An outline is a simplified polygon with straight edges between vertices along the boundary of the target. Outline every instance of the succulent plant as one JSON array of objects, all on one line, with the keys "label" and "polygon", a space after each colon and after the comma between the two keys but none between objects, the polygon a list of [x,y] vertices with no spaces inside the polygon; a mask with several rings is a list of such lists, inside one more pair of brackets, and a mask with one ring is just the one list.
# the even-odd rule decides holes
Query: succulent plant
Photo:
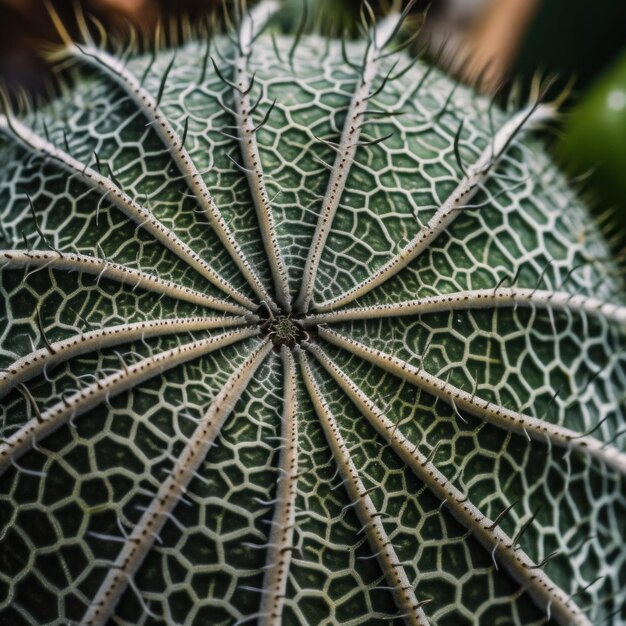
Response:
[{"label": "succulent plant", "polygon": [[239,19],[236,32],[143,56],[116,57],[94,44],[86,29],[84,44],[68,42],[55,58],[72,79],[57,99],[33,111],[7,112],[0,118],[2,171],[0,175],[2,328],[0,479],[0,622],[4,624],[561,624],[623,624],[626,581],[626,454],[623,448],[626,308],[603,241],[568,183],[545,155],[534,131],[553,115],[553,106],[534,101],[518,112],[503,111],[430,67],[404,56],[396,39],[404,14],[392,13],[370,28],[366,41],[346,43],[313,35],[286,37],[263,29],[275,5],[263,3]]}]

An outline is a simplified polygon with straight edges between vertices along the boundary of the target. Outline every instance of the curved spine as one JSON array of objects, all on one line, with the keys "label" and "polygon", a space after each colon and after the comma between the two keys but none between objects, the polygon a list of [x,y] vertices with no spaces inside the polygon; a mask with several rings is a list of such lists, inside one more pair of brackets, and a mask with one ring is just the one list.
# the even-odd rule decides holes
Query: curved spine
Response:
[{"label": "curved spine", "polygon": [[369,277],[343,294],[314,306],[316,311],[322,313],[338,308],[364,295],[389,279],[423,253],[448,227],[492,172],[496,163],[516,136],[524,129],[528,129],[551,118],[554,113],[550,105],[534,105],[513,116],[495,135],[493,140],[472,166],[468,168],[455,189],[427,223],[400,252],[384,264]]},{"label": "curved spine", "polygon": [[230,327],[249,323],[253,320],[242,317],[191,317],[187,318],[159,319],[116,325],[77,334],[65,339],[54,342],[43,348],[34,351],[18,359],[0,372],[0,399],[18,385],[52,368],[77,356],[94,351],[119,345],[125,343],[162,335]]},{"label": "curved spine", "polygon": [[366,112],[374,81],[378,77],[379,63],[382,51],[396,32],[404,16],[393,12],[378,24],[373,31],[364,61],[359,84],[352,98],[346,114],[346,118],[337,150],[337,155],[331,172],[322,206],[305,265],[301,289],[295,304],[296,312],[307,313],[313,297],[315,282],[323,250],[342,196],[358,145],[361,132],[361,125],[358,120]]},{"label": "curved spine", "polygon": [[118,601],[154,543],[159,533],[175,508],[220,431],[225,419],[229,416],[253,375],[272,348],[272,343],[266,339],[257,346],[248,357],[231,375],[213,401],[180,454],[171,472],[162,484],[157,493],[128,538],[107,573],[93,600],[86,611],[80,623],[86,626],[95,626],[105,624],[113,612]]},{"label": "curved spine", "polygon": [[453,406],[502,429],[545,443],[568,449],[573,449],[598,460],[607,466],[626,476],[626,454],[612,445],[606,444],[595,438],[572,430],[501,406],[462,390],[442,380],[391,355],[369,347],[329,329],[319,328],[319,336],[331,343],[348,351],[418,387]]},{"label": "curved spine", "polygon": [[281,349],[284,377],[283,409],[279,466],[279,475],[276,493],[276,503],[272,523],[263,586],[264,592],[259,613],[259,626],[279,626],[282,622],[282,613],[293,546],[293,539],[295,523],[298,470],[298,427],[297,420],[298,404],[296,394],[296,373],[294,357],[284,344]]},{"label": "curved spine", "polygon": [[381,521],[381,517],[359,475],[332,413],[329,408],[317,383],[304,352],[298,348],[300,367],[304,381],[345,485],[347,491],[354,505],[355,511],[366,532],[370,545],[395,596],[407,625],[416,626],[428,626],[428,621],[422,607],[425,602],[418,602],[411,584]]},{"label": "curved spine", "polygon": [[245,172],[256,211],[261,233],[261,237],[269,263],[277,299],[284,312],[291,311],[291,298],[289,293],[287,269],[278,243],[275,220],[272,211],[270,199],[265,186],[263,169],[256,138],[256,129],[252,115],[253,108],[249,95],[253,82],[248,70],[248,65],[252,50],[252,43],[266,22],[278,8],[278,3],[271,0],[259,3],[252,11],[244,16],[240,27],[239,42],[240,52],[235,61],[234,68],[234,97],[237,128]]},{"label": "curved spine", "polygon": [[319,346],[307,344],[306,349],[312,353],[376,430],[415,474],[448,508],[452,514],[465,528],[471,532],[485,549],[496,558],[503,567],[522,588],[526,589],[539,608],[555,619],[562,626],[592,626],[590,622],[568,593],[555,584],[544,572],[537,568],[531,560],[498,525],[481,513],[479,509],[440,472],[429,457],[424,456],[403,434],[400,430],[328,356]]},{"label": "curved spine", "polygon": [[175,163],[187,182],[197,201],[210,223],[213,230],[257,296],[262,300],[272,303],[272,298],[241,249],[221,212],[215,203],[202,176],[184,146],[184,142],[167,119],[154,98],[142,85],[136,76],[126,68],[124,64],[106,52],[91,45],[83,46],[72,44],[62,51],[60,55],[71,55],[81,59],[105,71],[125,92],[135,103],[149,120],[164,144],[168,149]]},{"label": "curved spine", "polygon": [[86,185],[103,193],[124,214],[211,283],[242,305],[252,310],[256,307],[248,297],[242,294],[212,269],[209,264],[205,261],[173,232],[163,224],[146,208],[140,205],[111,180],[52,144],[13,117],[9,118],[0,115],[0,130],[10,133],[25,146],[37,153],[41,153],[60,163],[64,168],[81,179]]},{"label": "curved spine", "polygon": [[626,306],[604,301],[598,298],[564,292],[530,289],[497,287],[496,289],[471,290],[433,296],[391,304],[383,304],[345,309],[310,316],[301,323],[305,326],[348,321],[417,315],[429,313],[482,308],[533,307],[580,312],[590,315],[602,317],[617,324],[626,325]]},{"label": "curved spine", "polygon": [[12,462],[30,450],[37,441],[54,432],[63,425],[106,400],[112,398],[146,380],[176,366],[187,362],[204,354],[258,334],[259,330],[255,328],[231,331],[217,336],[191,342],[146,358],[89,385],[64,398],[51,407],[39,413],[18,430],[0,443],[0,476],[11,466]]},{"label": "curved spine", "polygon": [[103,259],[82,254],[32,250],[27,251],[11,250],[0,250],[0,263],[2,267],[8,267],[12,269],[33,267],[38,268],[47,268],[84,273],[115,281],[121,284],[143,289],[219,311],[249,316],[250,312],[246,307],[203,294],[197,291],[151,275],[145,272]]}]

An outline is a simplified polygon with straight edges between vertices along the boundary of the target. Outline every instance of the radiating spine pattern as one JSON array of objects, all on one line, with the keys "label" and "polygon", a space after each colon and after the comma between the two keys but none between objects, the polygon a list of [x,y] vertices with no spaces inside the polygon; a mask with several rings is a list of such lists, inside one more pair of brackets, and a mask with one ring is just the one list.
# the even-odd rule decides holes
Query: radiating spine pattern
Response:
[{"label": "radiating spine pattern", "polygon": [[600,234],[565,180],[545,155],[534,132],[553,117],[555,108],[536,99],[516,113],[502,110],[398,49],[407,10],[376,20],[364,7],[364,42],[343,42],[310,35],[278,36],[273,25],[280,4],[267,0],[249,10],[239,6],[233,31],[144,56],[116,57],[94,42],[89,32],[52,55],[73,82],[49,105],[0,114],[0,260],[3,326],[0,330],[0,622],[8,624],[416,624],[614,625],[626,621],[626,450],[626,304]]}]

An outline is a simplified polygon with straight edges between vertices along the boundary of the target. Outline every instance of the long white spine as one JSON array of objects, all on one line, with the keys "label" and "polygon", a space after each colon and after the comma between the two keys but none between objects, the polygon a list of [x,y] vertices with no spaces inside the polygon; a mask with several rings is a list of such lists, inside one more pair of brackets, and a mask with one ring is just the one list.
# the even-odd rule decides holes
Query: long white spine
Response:
[{"label": "long white spine", "polygon": [[246,329],[231,331],[224,334],[201,340],[197,340],[172,349],[153,355],[78,390],[37,415],[0,443],[0,476],[11,467],[12,463],[32,448],[38,442],[74,418],[78,417],[107,399],[134,387],[144,381],[169,369],[215,350],[252,336],[258,334],[258,329]]},{"label": "long white spine", "polygon": [[345,305],[382,284],[410,263],[426,250],[447,228],[461,212],[493,170],[497,161],[502,155],[510,143],[523,129],[528,130],[554,116],[552,107],[545,105],[538,105],[519,112],[498,131],[490,144],[483,152],[475,163],[467,169],[466,173],[455,189],[427,223],[400,252],[384,264],[369,277],[341,295],[314,306],[315,310],[320,313],[327,312]]},{"label": "long white spine", "polygon": [[276,227],[269,196],[265,187],[264,174],[256,138],[256,131],[251,111],[252,107],[249,92],[251,80],[248,69],[248,64],[252,50],[252,42],[259,31],[279,6],[277,2],[271,0],[262,2],[243,18],[240,30],[240,53],[235,62],[235,83],[234,96],[237,126],[244,168],[257,215],[263,244],[265,249],[274,283],[278,303],[286,313],[291,310],[291,299],[288,286],[288,273],[277,238]]},{"label": "long white spine", "polygon": [[220,431],[224,422],[233,410],[236,403],[254,374],[271,349],[273,344],[266,339],[258,345],[229,378],[213,401],[179,456],[173,468],[123,546],[82,619],[81,623],[87,626],[100,626],[106,623],[114,611],[118,601],[154,543],[158,535],[181,498]]},{"label": "long white spine", "polygon": [[246,324],[251,321],[243,317],[192,317],[186,318],[158,319],[110,326],[77,334],[63,340],[56,341],[45,347],[34,351],[18,359],[2,371],[0,371],[0,398],[4,397],[11,389],[35,376],[75,357],[93,351],[111,347],[125,343],[162,335],[229,327]]},{"label": "long white spine", "polygon": [[282,346],[281,351],[284,375],[284,385],[280,456],[276,500],[270,535],[263,587],[264,591],[259,612],[259,626],[282,626],[282,614],[293,547],[293,540],[296,517],[296,501],[298,470],[298,406],[296,394],[296,372],[294,358],[286,346]]},{"label": "long white spine", "polygon": [[566,449],[573,449],[597,459],[607,466],[626,476],[626,455],[614,446],[605,443],[591,436],[500,406],[471,393],[462,390],[443,380],[405,362],[391,355],[369,347],[329,329],[319,328],[319,335],[324,339],[415,385],[450,404],[502,429],[545,443],[550,443]]},{"label": "long white spine", "polygon": [[143,87],[137,77],[120,61],[106,52],[91,45],[80,47],[72,44],[62,53],[76,57],[104,70],[128,95],[150,121],[153,127],[169,151],[172,158],[185,179],[216,234],[251,287],[260,299],[272,303],[271,296],[252,267],[235,238],[227,223],[212,197],[200,173],[183,144],[182,139],[162,112],[154,97]]},{"label": "long white spine", "polygon": [[365,529],[370,545],[395,596],[406,624],[412,626],[428,626],[428,621],[422,607],[424,603],[417,600],[412,586],[381,521],[381,517],[360,477],[333,415],[329,408],[317,383],[304,352],[299,349],[300,368],[308,391],[341,475],[360,522]]},{"label": "long white spine", "polygon": [[185,301],[215,310],[242,315],[249,315],[250,311],[243,306],[203,294],[197,291],[160,278],[139,270],[134,269],[121,264],[108,261],[104,259],[83,254],[33,250],[28,251],[12,250],[0,250],[0,266],[11,268],[48,268],[88,274],[112,280],[122,284],[162,294],[169,297]]},{"label": "long white spine", "polygon": [[108,178],[100,174],[86,164],[79,161],[64,151],[58,148],[13,117],[9,119],[0,114],[0,130],[12,135],[28,148],[52,158],[72,174],[81,179],[86,185],[103,193],[118,209],[206,279],[242,305],[252,310],[256,307],[249,298],[242,294],[223,278],[205,261],[173,232],[163,224],[146,208],[140,205]]},{"label": "long white spine", "polygon": [[353,160],[357,150],[361,133],[361,117],[367,108],[374,81],[378,77],[381,53],[393,35],[401,18],[401,14],[393,13],[376,25],[373,38],[364,61],[360,83],[353,95],[348,109],[335,160],[331,172],[322,206],[305,265],[301,289],[295,305],[297,311],[303,313],[308,311],[313,295],[317,273],[323,250],[344,190]]},{"label": "long white spine", "polygon": [[310,344],[306,347],[319,361],[377,431],[415,474],[448,508],[455,518],[476,537],[481,544],[529,594],[541,610],[552,617],[562,626],[593,626],[569,594],[552,581],[545,572],[537,568],[532,561],[497,524],[482,514],[480,510],[439,471],[431,459],[420,452],[417,445],[411,443],[400,430],[367,396],[318,346]]},{"label": "long white spine", "polygon": [[303,321],[304,327],[319,324],[414,315],[459,310],[485,308],[533,307],[587,314],[602,317],[617,324],[626,325],[626,306],[604,301],[599,298],[563,292],[533,289],[499,287],[495,289],[470,290],[421,298],[409,301],[343,309],[310,316]]}]

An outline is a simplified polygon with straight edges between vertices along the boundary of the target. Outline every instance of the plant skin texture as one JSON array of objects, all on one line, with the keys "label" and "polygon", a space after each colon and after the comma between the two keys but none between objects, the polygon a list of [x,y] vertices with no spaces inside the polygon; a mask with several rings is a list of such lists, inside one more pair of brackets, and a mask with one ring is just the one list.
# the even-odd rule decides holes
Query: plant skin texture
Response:
[{"label": "plant skin texture", "polygon": [[533,102],[518,112],[505,112],[396,49],[402,14],[392,13],[369,29],[368,41],[347,44],[314,36],[281,37],[262,30],[277,7],[265,1],[241,19],[229,35],[122,60],[101,50],[89,37],[54,54],[74,79],[57,100],[37,111],[0,116],[2,172],[0,176],[2,328],[0,479],[0,624],[499,624],[618,625],[626,621],[626,515],[624,430],[626,308],[604,244],[583,208],[532,133],[555,114],[551,105]]}]

